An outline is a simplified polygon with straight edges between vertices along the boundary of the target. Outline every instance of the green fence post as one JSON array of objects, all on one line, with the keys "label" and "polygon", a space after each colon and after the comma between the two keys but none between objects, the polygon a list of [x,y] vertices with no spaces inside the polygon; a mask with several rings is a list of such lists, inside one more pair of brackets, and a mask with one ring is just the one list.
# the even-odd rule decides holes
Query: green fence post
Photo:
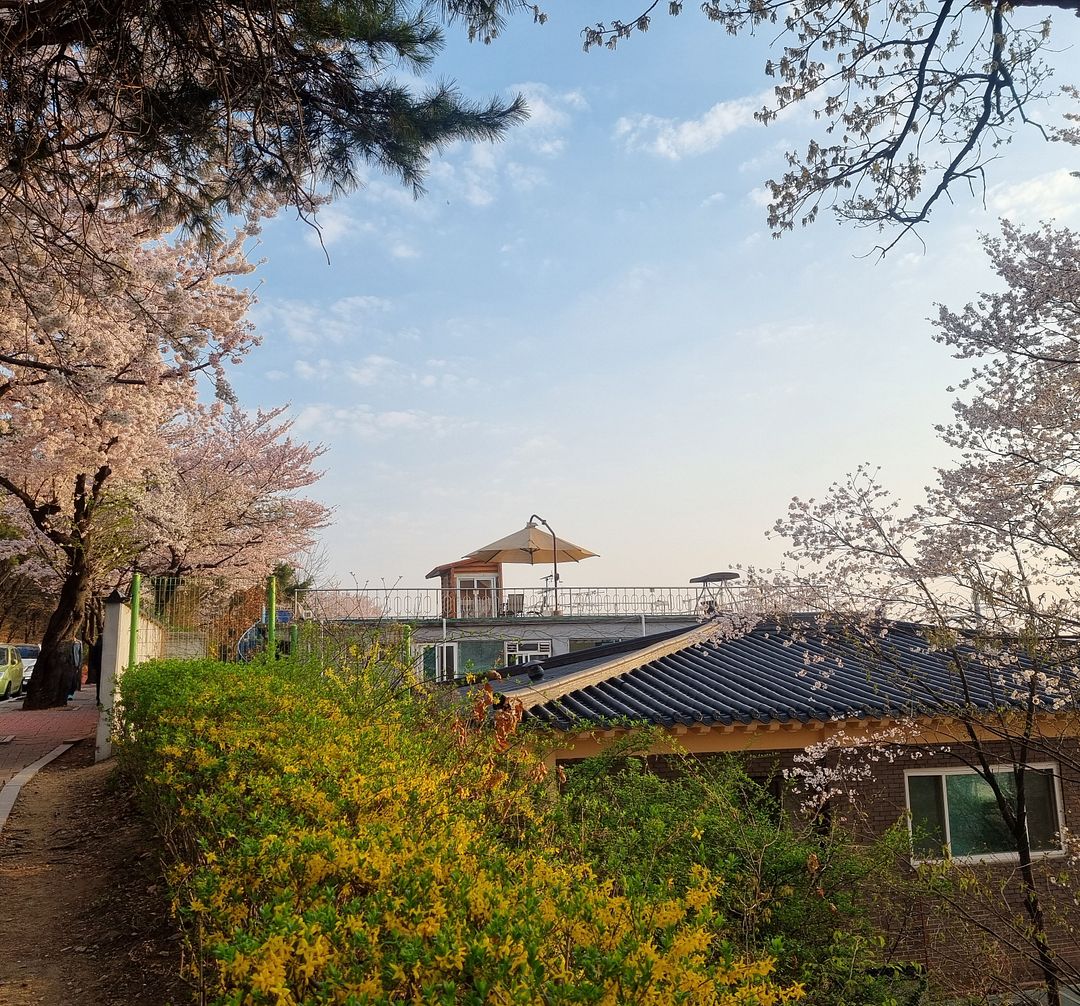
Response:
[{"label": "green fence post", "polygon": [[138,632],[140,614],[141,575],[137,572],[132,575],[130,602],[130,621],[128,659],[127,665],[129,669],[135,666],[137,658]]},{"label": "green fence post", "polygon": [[277,625],[276,620],[277,586],[276,579],[272,574],[267,581],[266,601],[267,605],[267,646],[270,660],[276,660]]},{"label": "green fence post", "polygon": [[[294,620],[290,625],[289,629],[290,633],[290,656],[293,660],[297,659],[299,652],[299,626]],[[295,617],[295,609],[294,611],[294,619]]]}]

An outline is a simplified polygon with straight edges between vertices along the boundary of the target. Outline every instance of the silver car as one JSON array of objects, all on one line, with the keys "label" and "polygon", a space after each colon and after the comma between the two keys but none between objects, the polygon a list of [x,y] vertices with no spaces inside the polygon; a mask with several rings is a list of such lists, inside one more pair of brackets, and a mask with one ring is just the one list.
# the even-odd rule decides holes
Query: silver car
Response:
[{"label": "silver car", "polygon": [[23,668],[23,689],[25,690],[29,684],[31,676],[36,664],[36,660],[40,654],[40,645],[36,644],[30,644],[20,643],[14,645],[20,656]]}]

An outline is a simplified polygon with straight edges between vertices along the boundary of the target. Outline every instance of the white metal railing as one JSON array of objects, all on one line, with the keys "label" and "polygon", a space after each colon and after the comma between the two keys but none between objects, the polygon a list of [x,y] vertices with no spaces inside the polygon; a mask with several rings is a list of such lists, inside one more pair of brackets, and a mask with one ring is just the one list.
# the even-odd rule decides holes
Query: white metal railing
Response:
[{"label": "white metal railing", "polygon": [[796,611],[819,610],[820,600],[811,589],[750,585],[725,588],[722,593],[705,591],[691,585],[676,587],[583,587],[559,586],[557,611],[553,588],[369,588],[316,589],[299,592],[296,597],[297,613],[302,618],[341,620],[522,619],[560,615],[567,617],[601,617],[678,616],[697,619],[723,611],[743,613],[766,611]]}]

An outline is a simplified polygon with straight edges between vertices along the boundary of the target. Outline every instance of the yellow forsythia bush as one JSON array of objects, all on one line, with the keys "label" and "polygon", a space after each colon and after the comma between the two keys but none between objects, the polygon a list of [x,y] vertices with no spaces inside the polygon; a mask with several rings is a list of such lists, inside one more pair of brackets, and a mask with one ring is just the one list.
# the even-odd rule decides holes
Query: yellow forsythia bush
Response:
[{"label": "yellow forsythia bush", "polygon": [[468,708],[414,688],[388,686],[377,668],[364,675],[318,674],[286,663],[237,666],[207,662],[157,662],[132,669],[123,680],[119,751],[125,770],[134,778],[165,845],[174,910],[183,924],[192,973],[207,1002],[235,1006],[311,1004],[676,1004],[771,1006],[800,999],[802,988],[774,982],[771,959],[742,959],[725,939],[725,922],[716,911],[717,881],[702,869],[682,897],[629,900],[554,845],[544,809],[558,796],[509,708],[492,715],[489,692],[479,691]]}]

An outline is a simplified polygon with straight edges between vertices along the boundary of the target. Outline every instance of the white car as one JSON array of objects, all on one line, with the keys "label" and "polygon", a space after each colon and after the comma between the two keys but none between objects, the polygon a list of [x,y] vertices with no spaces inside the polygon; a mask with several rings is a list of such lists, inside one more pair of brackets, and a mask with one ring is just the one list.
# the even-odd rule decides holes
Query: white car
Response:
[{"label": "white car", "polygon": [[33,670],[36,664],[36,660],[40,653],[40,645],[36,644],[21,644],[13,644],[21,659],[23,670],[23,681],[22,686],[24,691],[29,684]]}]

